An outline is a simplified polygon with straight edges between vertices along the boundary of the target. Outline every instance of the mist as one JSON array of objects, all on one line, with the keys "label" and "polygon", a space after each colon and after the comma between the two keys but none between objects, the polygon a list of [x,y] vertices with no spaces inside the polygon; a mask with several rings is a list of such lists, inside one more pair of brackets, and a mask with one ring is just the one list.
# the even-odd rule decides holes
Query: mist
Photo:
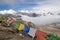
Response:
[{"label": "mist", "polygon": [[53,23],[57,23],[60,22],[60,15],[50,15],[44,16],[34,17],[30,17],[23,15],[22,14],[22,19],[26,21],[29,21],[35,24],[36,25],[44,25]]}]

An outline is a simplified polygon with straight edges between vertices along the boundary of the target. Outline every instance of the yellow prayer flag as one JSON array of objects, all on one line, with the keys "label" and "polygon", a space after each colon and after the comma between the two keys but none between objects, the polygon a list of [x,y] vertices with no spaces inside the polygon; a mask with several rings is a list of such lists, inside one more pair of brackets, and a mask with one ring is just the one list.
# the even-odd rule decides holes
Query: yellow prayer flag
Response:
[{"label": "yellow prayer flag", "polygon": [[24,26],[26,26],[24,24],[20,23],[20,27],[19,25],[18,30],[24,30]]}]

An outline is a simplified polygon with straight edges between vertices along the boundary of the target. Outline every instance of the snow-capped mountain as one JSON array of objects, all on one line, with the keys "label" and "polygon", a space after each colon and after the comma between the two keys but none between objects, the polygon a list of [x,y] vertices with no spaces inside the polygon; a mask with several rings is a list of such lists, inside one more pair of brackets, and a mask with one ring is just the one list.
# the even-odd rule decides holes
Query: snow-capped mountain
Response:
[{"label": "snow-capped mountain", "polygon": [[22,12],[17,12],[13,10],[3,10],[5,11],[0,11],[0,13],[5,14],[15,14],[15,17],[17,15],[18,16],[22,16],[22,19],[25,21],[29,21],[35,24],[36,25],[43,25],[53,23],[60,22],[60,13],[57,13],[57,15],[53,14],[55,13],[49,12],[40,14],[34,13],[32,13],[28,12],[30,13]]}]

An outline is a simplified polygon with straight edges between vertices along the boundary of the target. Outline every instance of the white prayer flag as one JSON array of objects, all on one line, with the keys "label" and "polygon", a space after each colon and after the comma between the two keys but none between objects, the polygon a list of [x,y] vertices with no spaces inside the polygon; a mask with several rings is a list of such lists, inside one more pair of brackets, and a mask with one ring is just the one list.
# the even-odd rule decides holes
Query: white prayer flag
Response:
[{"label": "white prayer flag", "polygon": [[36,29],[32,28],[31,27],[28,33],[28,34],[34,38],[35,37]]}]

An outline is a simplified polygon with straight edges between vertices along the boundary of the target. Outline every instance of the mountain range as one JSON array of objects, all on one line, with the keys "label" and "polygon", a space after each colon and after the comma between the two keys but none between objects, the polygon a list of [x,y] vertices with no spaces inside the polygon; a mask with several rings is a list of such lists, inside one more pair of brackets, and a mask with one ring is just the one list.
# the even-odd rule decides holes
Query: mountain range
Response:
[{"label": "mountain range", "polygon": [[30,22],[29,21],[35,24],[36,25],[44,25],[53,23],[60,22],[60,13],[55,14],[51,12],[45,13],[40,14],[42,13],[39,14],[30,12],[31,13],[23,12],[17,11],[19,12],[17,12],[13,10],[7,10],[9,11],[5,10],[4,11],[0,11],[0,14],[11,14],[15,16],[22,16],[22,20],[26,21]]}]

